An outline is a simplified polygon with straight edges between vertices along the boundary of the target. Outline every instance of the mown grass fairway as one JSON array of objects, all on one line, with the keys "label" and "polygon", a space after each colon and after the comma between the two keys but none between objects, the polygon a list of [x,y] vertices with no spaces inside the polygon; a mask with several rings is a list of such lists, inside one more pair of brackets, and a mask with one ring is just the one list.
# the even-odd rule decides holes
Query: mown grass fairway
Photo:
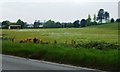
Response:
[{"label": "mown grass fairway", "polygon": [[[61,63],[71,64],[74,65],[87,67],[100,69],[105,70],[113,71],[118,69],[118,50],[113,48],[116,47],[120,47],[118,44],[118,24],[116,23],[112,24],[107,24],[95,26],[88,27],[82,28],[65,28],[39,29],[27,29],[9,30],[2,30],[3,38],[15,38],[15,40],[16,41],[12,42],[8,40],[3,40],[2,49],[3,47],[3,54],[7,54],[30,58],[39,59],[56,62]],[[45,41],[49,41],[51,43],[47,44],[43,44],[27,43],[20,43],[18,42],[22,39],[30,38],[34,39],[32,38],[36,37]],[[78,44],[82,44],[80,46],[76,47],[72,45],[71,44],[71,40],[75,40]],[[100,47],[100,48],[104,47],[106,49],[98,49],[91,46],[95,44],[98,43],[98,47]],[[57,42],[57,44],[52,43],[55,39]],[[67,42],[67,43],[64,42],[68,41]],[[106,42],[105,44],[103,43]],[[91,42],[92,41],[94,42]],[[101,45],[103,46],[100,46]]]}]

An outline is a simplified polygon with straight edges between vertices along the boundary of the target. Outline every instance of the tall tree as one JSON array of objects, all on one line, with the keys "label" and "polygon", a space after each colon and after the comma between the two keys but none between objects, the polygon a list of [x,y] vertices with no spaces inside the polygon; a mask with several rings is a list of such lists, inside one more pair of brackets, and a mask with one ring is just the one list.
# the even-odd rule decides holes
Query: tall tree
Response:
[{"label": "tall tree", "polygon": [[107,24],[109,21],[109,17],[110,19],[109,13],[106,11],[104,14],[105,20]]},{"label": "tall tree", "polygon": [[120,18],[117,18],[116,21],[117,22],[119,23],[120,22]]},{"label": "tall tree", "polygon": [[97,18],[95,13],[93,18],[94,22],[96,22],[96,18]]},{"label": "tall tree", "polygon": [[104,9],[100,9],[98,12],[97,19],[101,24],[104,18]]},{"label": "tall tree", "polygon": [[56,24],[56,28],[61,28],[62,26],[63,25],[59,22],[54,23]]},{"label": "tall tree", "polygon": [[74,24],[70,22],[68,23],[67,24],[68,29],[69,28],[74,27]]},{"label": "tall tree", "polygon": [[86,25],[86,20],[84,19],[82,19],[80,23],[81,27],[85,27]]},{"label": "tall tree", "polygon": [[2,23],[0,21],[0,28],[2,28]]},{"label": "tall tree", "polygon": [[80,22],[81,21],[77,20],[73,22],[75,28],[78,28],[80,26]]},{"label": "tall tree", "polygon": [[112,17],[110,22],[112,23],[115,22],[115,21]]},{"label": "tall tree", "polygon": [[34,28],[39,28],[39,27],[42,23],[41,24],[39,19],[38,22],[36,19],[34,23]]},{"label": "tall tree", "polygon": [[66,28],[67,27],[67,23],[65,22],[63,23],[61,23],[63,28]]},{"label": "tall tree", "polygon": [[5,21],[4,21],[0,24],[2,24],[2,28],[5,29],[7,29],[10,24],[11,23],[7,20]]},{"label": "tall tree", "polygon": [[90,26],[91,24],[91,17],[89,13],[87,20],[87,26]]},{"label": "tall tree", "polygon": [[18,20],[16,23],[17,25],[21,25],[21,28],[25,28],[26,24],[26,23],[19,19]]},{"label": "tall tree", "polygon": [[93,22],[95,26],[97,24],[96,20],[97,18],[95,13],[93,19],[94,22]]},{"label": "tall tree", "polygon": [[52,20],[48,20],[43,26],[46,28],[55,28],[56,26],[55,22]]}]

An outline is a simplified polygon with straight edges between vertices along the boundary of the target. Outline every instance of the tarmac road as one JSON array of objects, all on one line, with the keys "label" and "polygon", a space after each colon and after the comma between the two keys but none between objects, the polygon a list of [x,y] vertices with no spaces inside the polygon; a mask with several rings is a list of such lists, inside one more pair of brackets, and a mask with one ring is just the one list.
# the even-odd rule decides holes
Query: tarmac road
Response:
[{"label": "tarmac road", "polygon": [[45,61],[37,60],[23,58],[14,56],[6,55],[2,55],[2,70],[8,70],[10,72],[9,70],[15,70],[13,71],[18,70],[32,70],[30,71],[35,70],[40,72],[40,70],[43,70],[45,72],[47,70],[51,71],[50,70],[58,71],[62,70],[60,71],[66,71],[71,72],[69,71],[74,72],[74,71],[77,72],[101,72],[101,71],[93,69],[86,68],[73,66],[69,65],[54,63]]}]

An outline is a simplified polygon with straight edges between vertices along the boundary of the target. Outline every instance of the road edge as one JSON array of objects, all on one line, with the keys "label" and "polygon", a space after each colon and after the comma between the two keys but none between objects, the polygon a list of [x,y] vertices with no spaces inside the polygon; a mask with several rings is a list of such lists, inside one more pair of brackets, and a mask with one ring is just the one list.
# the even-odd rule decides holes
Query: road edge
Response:
[{"label": "road edge", "polygon": [[65,67],[69,67],[79,69],[87,70],[100,72],[108,72],[106,71],[95,69],[83,67],[74,66],[66,64],[61,64],[53,62],[46,61],[42,60],[30,59],[16,56],[11,55],[7,55],[3,54],[1,55],[4,56],[13,57],[17,59],[22,59],[36,62],[41,62],[47,64],[57,65],[58,66],[59,65]]}]

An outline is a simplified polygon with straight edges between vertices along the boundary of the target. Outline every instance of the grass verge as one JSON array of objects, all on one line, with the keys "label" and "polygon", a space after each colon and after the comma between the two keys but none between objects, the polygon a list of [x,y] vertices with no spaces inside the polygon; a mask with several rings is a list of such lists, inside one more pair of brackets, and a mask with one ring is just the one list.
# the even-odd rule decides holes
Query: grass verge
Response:
[{"label": "grass verge", "polygon": [[81,46],[80,48],[80,46],[76,48],[72,46],[63,44],[45,44],[47,45],[41,44],[25,43],[22,44],[8,41],[3,41],[2,46],[2,53],[5,54],[13,55],[22,57],[36,59],[55,62],[61,63],[74,65],[79,66],[87,67],[91,68],[95,68],[103,70],[114,71],[118,69],[118,50],[116,49],[112,49],[102,50],[90,48],[84,48]]}]

